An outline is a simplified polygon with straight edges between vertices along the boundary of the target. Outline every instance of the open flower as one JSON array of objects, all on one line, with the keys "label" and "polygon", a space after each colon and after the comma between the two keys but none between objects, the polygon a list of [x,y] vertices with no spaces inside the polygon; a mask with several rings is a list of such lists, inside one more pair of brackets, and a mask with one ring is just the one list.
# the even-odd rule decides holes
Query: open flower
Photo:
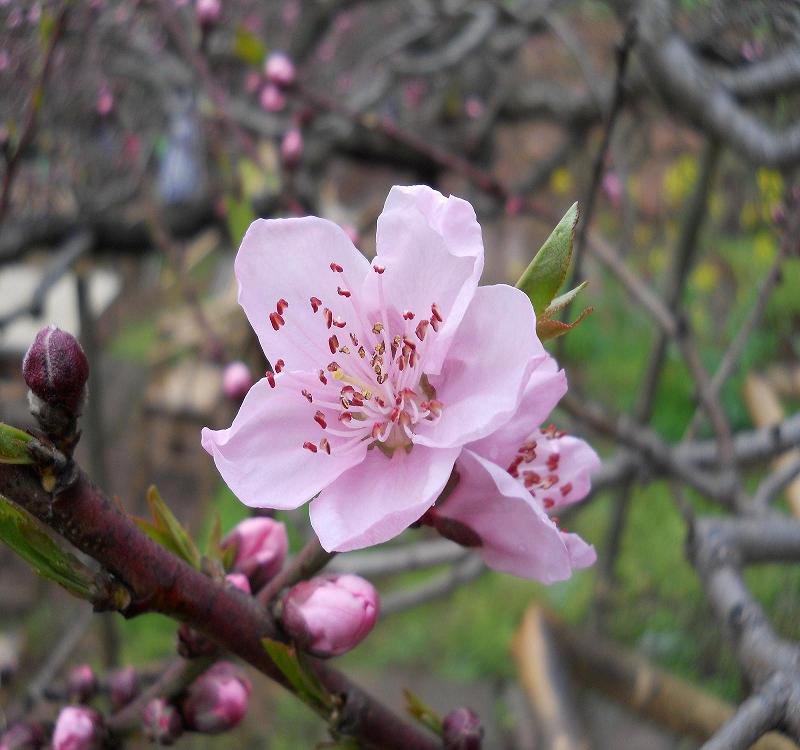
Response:
[{"label": "open flower", "polygon": [[240,301],[273,368],[249,391],[230,429],[202,432],[202,441],[229,487],[247,506],[292,509],[312,498],[309,517],[322,545],[328,550],[345,551],[383,542],[402,532],[430,508],[446,484],[462,447],[492,434],[515,414],[531,374],[548,358],[535,333],[535,316],[527,296],[508,285],[476,287],[484,264],[481,231],[471,206],[464,201],[421,186],[392,188],[377,224],[377,257],[369,264],[338,225],[318,218],[258,220],[248,229],[235,262]]},{"label": "open flower", "polygon": [[569,578],[573,569],[587,567],[595,562],[595,550],[577,535],[559,530],[556,513],[559,507],[576,502],[589,494],[591,474],[601,463],[592,448],[582,440],[557,431],[553,426],[539,427],[566,391],[566,378],[550,356],[531,375],[517,412],[502,429],[465,447],[456,464],[459,479],[452,492],[433,511],[435,526],[442,525],[442,519],[466,529],[479,555],[494,569],[549,583]]}]

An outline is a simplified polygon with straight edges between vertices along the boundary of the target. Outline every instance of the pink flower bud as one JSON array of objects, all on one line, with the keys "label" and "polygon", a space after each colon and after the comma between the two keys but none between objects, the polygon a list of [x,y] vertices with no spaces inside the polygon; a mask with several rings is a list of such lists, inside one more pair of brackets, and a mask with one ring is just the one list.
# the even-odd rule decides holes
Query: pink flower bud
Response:
[{"label": "pink flower bud", "polygon": [[605,173],[602,179],[602,189],[611,204],[614,208],[619,208],[621,204],[624,188],[622,181],[616,172],[610,171]]},{"label": "pink flower bud", "polygon": [[34,724],[18,723],[13,725],[5,732],[0,737],[0,750],[39,750],[45,745],[45,736],[41,726]]},{"label": "pink flower bud", "polygon": [[244,362],[238,361],[234,361],[226,366],[223,375],[223,383],[222,385],[225,396],[233,400],[242,400],[254,383],[250,370]]},{"label": "pink flower bud", "polygon": [[246,74],[245,81],[245,91],[249,94],[255,94],[261,85],[261,77],[258,72],[251,70]]},{"label": "pink flower bud", "polygon": [[444,750],[480,750],[484,732],[477,714],[468,708],[459,708],[448,713],[443,722],[443,738]]},{"label": "pink flower bud", "polygon": [[62,709],[58,716],[52,740],[52,750],[100,750],[105,732],[102,719],[99,713],[93,709],[82,706],[69,706]]},{"label": "pink flower bud", "polygon": [[285,53],[279,52],[274,52],[268,56],[265,65],[264,70],[267,80],[277,86],[286,87],[292,86],[296,79],[296,70],[292,61]]},{"label": "pink flower bud", "polygon": [[38,332],[23,361],[23,375],[26,383],[35,396],[50,405],[62,405],[72,412],[78,412],[82,406],[89,373],[89,363],[80,345],[74,336],[53,326],[48,326]]},{"label": "pink flower bud", "polygon": [[225,578],[226,582],[231,586],[243,592],[248,595],[252,595],[252,590],[248,579],[243,573],[230,573]]},{"label": "pink flower bud", "polygon": [[219,662],[190,686],[187,697],[183,704],[183,714],[188,727],[199,732],[214,734],[226,731],[238,725],[246,714],[251,687],[249,681],[233,664],[226,662]]},{"label": "pink flower bud", "polygon": [[102,117],[110,115],[114,108],[114,97],[112,91],[105,83],[99,90],[95,106],[96,113]]},{"label": "pink flower bud", "polygon": [[209,27],[217,23],[221,16],[221,0],[196,0],[196,4],[195,9],[197,18],[199,23],[204,26]]},{"label": "pink flower bud", "polygon": [[349,651],[361,642],[374,627],[379,612],[379,596],[374,587],[363,578],[353,575],[346,575],[320,577],[299,583],[290,589],[283,600],[282,623],[285,630],[302,648],[319,657],[337,656]]},{"label": "pink flower bud", "polygon": [[87,664],[82,664],[71,669],[67,678],[67,689],[71,699],[83,703],[89,701],[97,691],[98,685],[96,676],[91,667]]},{"label": "pink flower bud", "polygon": [[146,738],[155,744],[162,745],[172,745],[181,735],[183,731],[183,724],[179,713],[175,707],[162,698],[156,698],[147,703],[142,713],[142,730]]},{"label": "pink flower bud", "polygon": [[296,128],[290,128],[284,135],[280,149],[281,157],[283,165],[288,169],[293,169],[298,165],[303,155],[304,143],[302,134],[300,130]]},{"label": "pink flower bud", "polygon": [[259,588],[276,575],[282,567],[288,553],[288,539],[284,524],[267,517],[256,517],[243,520],[226,536],[222,543],[223,550],[235,545],[236,554],[233,564],[234,570],[248,576],[254,588]]},{"label": "pink flower bud", "polygon": [[135,667],[129,666],[117,670],[112,673],[109,678],[109,684],[111,701],[116,711],[134,700],[139,692],[139,678]]},{"label": "pink flower bud", "polygon": [[470,96],[465,101],[464,106],[465,112],[470,119],[477,119],[481,117],[485,110],[485,107],[483,103],[478,97]]},{"label": "pink flower bud", "polygon": [[260,96],[260,105],[265,111],[273,113],[282,111],[286,105],[286,96],[278,87],[269,82],[262,90]]}]

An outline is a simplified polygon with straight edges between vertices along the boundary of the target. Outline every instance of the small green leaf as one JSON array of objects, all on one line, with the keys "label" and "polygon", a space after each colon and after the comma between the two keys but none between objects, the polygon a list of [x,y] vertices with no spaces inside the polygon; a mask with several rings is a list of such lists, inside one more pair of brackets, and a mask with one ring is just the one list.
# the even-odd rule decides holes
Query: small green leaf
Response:
[{"label": "small green leaf", "polygon": [[224,197],[226,212],[226,220],[230,236],[235,242],[239,242],[252,222],[256,217],[248,200],[239,200],[229,194]]},{"label": "small green leaf", "polygon": [[270,657],[292,686],[302,700],[315,710],[330,710],[331,706],[330,698],[316,676],[307,665],[303,663],[302,657],[293,646],[264,637],[262,644]]},{"label": "small green leaf", "polygon": [[137,518],[133,519],[142,531],[159,544],[183,559],[195,568],[200,569],[201,565],[201,556],[194,542],[189,534],[176,518],[158,492],[155,486],[151,486],[146,497],[153,521]]},{"label": "small green leaf", "polygon": [[4,423],[0,423],[0,464],[15,464],[20,465],[33,463],[33,457],[28,448],[28,443],[33,439],[31,435],[19,429]]},{"label": "small green leaf", "polygon": [[244,62],[250,65],[257,66],[261,66],[267,54],[267,48],[259,38],[241,26],[236,31],[233,50],[235,55]]},{"label": "small green leaf", "polygon": [[537,316],[541,315],[552,302],[565,279],[572,259],[574,234],[579,215],[578,204],[574,203],[569,209],[535,256],[516,284],[530,298]]},{"label": "small green leaf", "polygon": [[443,731],[442,720],[438,713],[425,704],[423,701],[410,690],[406,688],[403,692],[406,702],[406,709],[413,718],[440,736]]},{"label": "small green leaf", "polygon": [[543,342],[562,336],[577,326],[594,310],[591,306],[582,311],[578,318],[573,323],[567,323],[550,318],[544,317],[537,318],[536,326],[538,339]]},{"label": "small green leaf", "polygon": [[581,284],[569,291],[553,299],[544,312],[544,317],[552,317],[558,312],[570,304],[584,288],[588,285],[589,281],[583,281]]},{"label": "small green leaf", "polygon": [[68,552],[62,549],[56,541],[39,521],[0,494],[0,539],[31,566],[41,576],[57,583],[78,597],[89,600],[93,598],[95,574]]}]

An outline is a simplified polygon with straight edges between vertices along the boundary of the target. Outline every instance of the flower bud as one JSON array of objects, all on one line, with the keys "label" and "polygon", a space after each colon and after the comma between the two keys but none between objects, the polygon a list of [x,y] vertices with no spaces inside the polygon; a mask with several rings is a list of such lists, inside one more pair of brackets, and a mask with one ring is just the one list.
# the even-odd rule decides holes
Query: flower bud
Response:
[{"label": "flower bud", "polygon": [[443,744],[445,750],[481,750],[484,731],[479,718],[475,712],[467,708],[458,708],[447,714],[443,721]]},{"label": "flower bud", "polygon": [[178,639],[177,648],[179,655],[187,659],[197,658],[213,654],[217,648],[213,642],[203,634],[184,623],[178,628],[177,635]]},{"label": "flower bud", "polygon": [[304,148],[304,143],[302,134],[300,130],[296,128],[292,128],[287,130],[283,137],[280,149],[281,159],[285,168],[292,169],[298,165],[302,157]]},{"label": "flower bud", "polygon": [[95,109],[98,115],[102,117],[107,117],[113,111],[115,103],[113,93],[107,84],[105,84],[99,89],[95,105]]},{"label": "flower bud", "polygon": [[111,701],[116,711],[133,701],[139,693],[139,678],[135,667],[129,666],[117,670],[112,673],[109,678],[109,684]]},{"label": "flower bud", "polygon": [[34,395],[49,405],[63,405],[71,412],[78,413],[83,404],[89,372],[89,363],[80,345],[74,336],[54,326],[49,326],[40,330],[23,360],[23,375],[26,383]]},{"label": "flower bud", "polygon": [[286,558],[288,550],[288,538],[284,524],[267,517],[256,517],[243,520],[226,536],[222,543],[223,550],[234,545],[236,550],[233,566],[234,570],[247,576],[250,580],[253,588],[258,589],[279,572]]},{"label": "flower bud", "polygon": [[196,0],[195,10],[198,21],[202,26],[208,27],[212,26],[218,22],[221,16],[221,0]]},{"label": "flower bud", "polygon": [[193,683],[183,704],[183,713],[187,727],[197,731],[212,734],[220,733],[229,730],[238,725],[246,714],[251,687],[249,681],[234,664],[226,662],[219,662]]},{"label": "flower bud", "polygon": [[226,582],[233,587],[243,592],[248,595],[252,595],[252,590],[248,579],[243,573],[230,573],[225,578]]},{"label": "flower bud", "polygon": [[278,87],[271,83],[269,83],[262,89],[259,100],[261,106],[265,111],[273,113],[282,111],[286,105],[286,96]]},{"label": "flower bud", "polygon": [[289,87],[295,82],[296,76],[296,72],[295,67],[292,61],[285,53],[279,52],[274,52],[268,56],[265,65],[264,71],[268,81],[278,86],[285,87]]},{"label": "flower bud", "polygon": [[375,625],[379,609],[379,596],[374,587],[363,578],[353,575],[346,575],[320,577],[299,583],[289,590],[284,598],[281,618],[284,629],[302,648],[319,657],[337,656],[349,651],[364,639]]},{"label": "flower bud", "polygon": [[223,391],[226,397],[230,399],[240,401],[247,393],[252,386],[254,381],[249,368],[244,362],[238,361],[234,361],[226,366],[223,373]]},{"label": "flower bud", "polygon": [[90,700],[97,693],[98,684],[96,676],[91,667],[87,664],[82,664],[71,669],[67,678],[67,690],[71,699],[77,702],[84,703]]},{"label": "flower bud", "polygon": [[105,733],[102,718],[98,712],[93,709],[83,706],[69,706],[62,709],[58,716],[52,740],[52,750],[100,750]]},{"label": "flower bud", "polygon": [[45,736],[44,732],[40,726],[35,724],[17,723],[12,726],[0,736],[0,750],[39,750],[45,745]]},{"label": "flower bud", "polygon": [[152,742],[159,745],[172,745],[181,735],[183,731],[183,724],[179,713],[175,707],[162,698],[157,698],[148,702],[142,713],[142,730],[145,737]]}]

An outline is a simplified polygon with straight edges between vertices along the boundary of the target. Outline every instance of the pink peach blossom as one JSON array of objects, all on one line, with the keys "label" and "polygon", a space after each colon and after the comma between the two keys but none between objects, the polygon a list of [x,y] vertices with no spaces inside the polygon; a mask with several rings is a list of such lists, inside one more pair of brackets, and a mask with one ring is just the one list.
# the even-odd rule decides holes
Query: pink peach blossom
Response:
[{"label": "pink peach blossom", "polygon": [[573,569],[587,567],[595,562],[595,550],[577,535],[559,530],[557,517],[552,515],[559,507],[576,502],[589,494],[591,473],[599,467],[599,459],[590,446],[581,440],[557,431],[553,426],[538,428],[566,391],[566,378],[551,357],[531,374],[517,413],[502,429],[465,447],[456,464],[459,480],[451,494],[433,511],[437,517],[450,519],[464,525],[479,537],[477,552],[490,568],[547,583],[568,579]]},{"label": "pink peach blossom", "polygon": [[230,429],[202,432],[202,443],[230,488],[246,506],[294,509],[311,498],[310,519],[324,549],[344,551],[381,543],[398,535],[432,506],[447,482],[462,447],[497,431],[516,413],[526,385],[547,356],[535,333],[536,319],[527,296],[506,284],[477,288],[483,264],[481,231],[471,205],[457,197],[446,197],[426,186],[392,188],[377,224],[377,257],[369,264],[338,225],[316,217],[255,221],[246,233],[235,263],[241,303],[274,370],[252,387]]}]

